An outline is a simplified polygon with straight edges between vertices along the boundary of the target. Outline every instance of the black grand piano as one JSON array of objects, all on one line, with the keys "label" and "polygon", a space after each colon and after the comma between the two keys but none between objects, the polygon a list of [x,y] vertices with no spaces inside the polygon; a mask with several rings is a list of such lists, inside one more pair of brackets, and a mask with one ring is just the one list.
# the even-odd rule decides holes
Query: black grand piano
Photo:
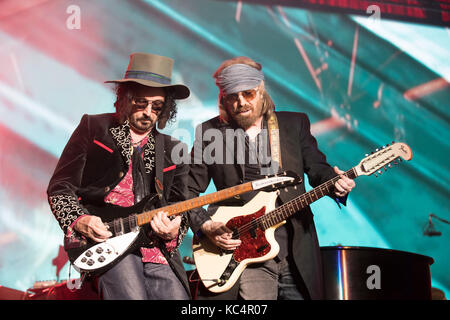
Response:
[{"label": "black grand piano", "polygon": [[329,247],[321,247],[321,251],[323,263],[324,288],[326,300],[431,300],[431,284],[430,265],[435,261],[430,257],[403,251],[367,247],[331,246]]}]

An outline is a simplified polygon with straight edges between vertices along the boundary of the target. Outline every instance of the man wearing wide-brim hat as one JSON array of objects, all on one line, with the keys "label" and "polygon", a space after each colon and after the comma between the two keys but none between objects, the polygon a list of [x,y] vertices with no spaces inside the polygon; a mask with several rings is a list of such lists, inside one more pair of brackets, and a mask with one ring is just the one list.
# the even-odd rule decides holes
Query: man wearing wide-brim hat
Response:
[{"label": "man wearing wide-brim hat", "polygon": [[[119,212],[125,208],[131,209],[132,213],[144,209],[144,203],[149,206],[146,210],[182,200],[185,193],[188,165],[175,164],[170,157],[172,149],[180,142],[156,130],[165,127],[166,123],[174,120],[176,113],[176,99],[185,99],[191,94],[187,86],[171,82],[173,60],[163,56],[144,53],[133,53],[123,79],[105,82],[116,84],[115,113],[84,115],[62,153],[47,190],[50,207],[65,235],[66,249],[71,259],[74,251],[69,249],[76,247],[86,239],[91,243],[101,243],[122,233],[129,234],[131,223],[118,220],[108,225],[104,223],[112,221],[111,212]],[[108,253],[95,251],[82,262],[74,262],[83,272],[87,269],[97,278],[99,293],[103,299],[186,299],[190,297],[187,279],[178,248],[188,228],[186,216],[170,218],[163,212],[159,212],[147,226],[141,228],[141,233],[131,250],[108,265],[100,265]],[[147,202],[151,194],[156,194],[152,202]],[[93,265],[100,267],[92,272]]]}]

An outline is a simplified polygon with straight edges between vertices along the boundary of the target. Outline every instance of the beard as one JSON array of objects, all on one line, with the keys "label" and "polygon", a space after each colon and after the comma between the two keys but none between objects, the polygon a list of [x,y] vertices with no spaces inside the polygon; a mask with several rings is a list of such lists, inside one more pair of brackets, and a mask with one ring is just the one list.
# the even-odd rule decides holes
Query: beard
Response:
[{"label": "beard", "polygon": [[255,107],[251,106],[238,106],[235,111],[229,110],[227,109],[229,115],[239,127],[245,130],[252,126],[262,115],[262,102],[259,100]]},{"label": "beard", "polygon": [[149,117],[143,116],[137,117],[131,116],[129,120],[130,124],[130,125],[136,132],[141,133],[145,133],[149,131],[154,127],[155,123],[155,121]]}]

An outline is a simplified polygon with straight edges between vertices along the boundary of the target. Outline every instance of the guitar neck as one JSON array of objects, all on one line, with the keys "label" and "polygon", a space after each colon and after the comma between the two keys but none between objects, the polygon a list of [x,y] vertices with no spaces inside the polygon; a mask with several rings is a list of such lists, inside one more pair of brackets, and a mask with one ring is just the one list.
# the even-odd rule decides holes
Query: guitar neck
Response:
[{"label": "guitar neck", "polygon": [[[295,213],[301,210],[317,200],[325,196],[330,194],[334,189],[334,185],[340,178],[340,176],[336,176],[313,189],[299,196],[280,206],[274,210],[264,216],[262,220],[262,226],[266,229],[282,222]],[[351,179],[355,179],[358,175],[355,167],[342,174]]]},{"label": "guitar neck", "polygon": [[221,190],[216,192],[180,202],[164,207],[155,209],[150,211],[147,211],[137,215],[137,224],[140,226],[150,223],[151,219],[158,213],[156,212],[164,211],[168,213],[167,216],[177,215],[193,209],[201,207],[206,205],[225,200],[234,196],[242,194],[253,190],[252,183],[248,182],[243,184]]}]

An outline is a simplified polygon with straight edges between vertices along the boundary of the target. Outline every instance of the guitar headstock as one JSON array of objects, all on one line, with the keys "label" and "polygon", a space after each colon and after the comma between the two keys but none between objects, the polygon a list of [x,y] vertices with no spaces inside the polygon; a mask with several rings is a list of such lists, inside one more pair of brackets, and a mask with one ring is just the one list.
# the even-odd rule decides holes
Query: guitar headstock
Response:
[{"label": "guitar headstock", "polygon": [[281,173],[269,176],[266,176],[266,178],[252,181],[253,190],[274,191],[278,189],[284,188],[292,186],[296,186],[303,182],[303,178],[298,176],[297,174],[291,171],[285,171]]},{"label": "guitar headstock", "polygon": [[391,145],[388,144],[379,149],[377,149],[369,155],[365,155],[367,156],[355,167],[357,175],[363,175],[380,174],[388,168],[392,167],[392,164],[396,165],[403,160],[408,160],[412,159],[412,153],[411,149],[407,144],[403,143],[394,143]]}]

